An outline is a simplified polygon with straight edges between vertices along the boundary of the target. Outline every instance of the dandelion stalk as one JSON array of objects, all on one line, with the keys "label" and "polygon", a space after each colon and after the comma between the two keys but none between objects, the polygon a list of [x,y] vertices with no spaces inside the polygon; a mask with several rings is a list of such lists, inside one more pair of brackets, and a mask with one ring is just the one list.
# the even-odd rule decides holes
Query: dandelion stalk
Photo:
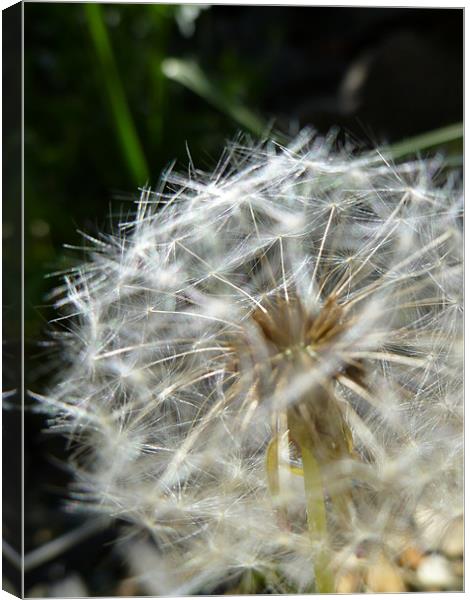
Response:
[{"label": "dandelion stalk", "polygon": [[[314,454],[310,438],[306,435],[299,434],[295,440],[300,450],[302,459],[302,471],[306,501],[307,522],[313,548],[320,542],[327,539],[328,535],[324,490],[320,468]],[[287,528],[287,515],[281,501],[281,489],[279,475],[280,466],[279,459],[279,441],[276,435],[269,443],[266,453],[266,463],[268,480],[274,504],[278,510],[281,527]],[[315,555],[314,562],[315,589],[317,593],[334,593],[334,577],[330,569],[330,555],[323,547]]]},{"label": "dandelion stalk", "polygon": [[281,491],[280,489],[279,472],[280,467],[279,460],[279,446],[278,437],[274,436],[269,443],[266,452],[266,468],[269,488],[275,505],[277,507]]},{"label": "dandelion stalk", "polygon": [[[306,500],[307,519],[309,532],[311,537],[313,548],[317,544],[319,540],[326,541],[328,536],[326,512],[322,478],[320,468],[315,458],[311,444],[308,439],[302,439],[299,443],[301,452],[304,475],[304,484]],[[330,569],[330,562],[331,558],[328,551],[324,548],[321,545],[314,559],[315,587],[317,593],[332,593],[335,591],[334,586],[334,577]]]}]

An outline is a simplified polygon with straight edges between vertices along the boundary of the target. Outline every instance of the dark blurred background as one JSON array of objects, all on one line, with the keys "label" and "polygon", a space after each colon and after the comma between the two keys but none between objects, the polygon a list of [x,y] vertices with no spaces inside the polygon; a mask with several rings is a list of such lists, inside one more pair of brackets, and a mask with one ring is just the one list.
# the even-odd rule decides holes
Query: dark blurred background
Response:
[{"label": "dark blurred background", "polygon": [[[47,352],[41,346],[47,321],[54,314],[45,297],[55,282],[45,275],[70,266],[82,253],[64,250],[63,244],[82,245],[77,228],[91,233],[109,226],[109,215],[129,209],[140,185],[156,185],[160,174],[174,159],[182,170],[188,161],[187,146],[197,168],[213,169],[226,141],[241,131],[257,136],[272,132],[282,140],[308,124],[322,133],[337,125],[366,147],[395,142],[463,120],[463,11],[459,9],[410,9],[225,6],[25,3],[24,7],[25,157],[25,298],[26,386],[34,392],[44,392],[51,377]],[[47,546],[50,541],[80,526],[83,517],[67,510],[65,501],[69,476],[60,462],[67,456],[63,440],[43,433],[44,419],[28,412],[25,418],[25,551]],[[90,595],[139,593],[121,582],[126,574],[112,542],[116,532],[110,527],[41,562],[27,572],[25,590],[28,595],[66,595],[65,589]],[[8,219],[3,234],[9,236]],[[70,587],[58,588],[66,580]]]}]

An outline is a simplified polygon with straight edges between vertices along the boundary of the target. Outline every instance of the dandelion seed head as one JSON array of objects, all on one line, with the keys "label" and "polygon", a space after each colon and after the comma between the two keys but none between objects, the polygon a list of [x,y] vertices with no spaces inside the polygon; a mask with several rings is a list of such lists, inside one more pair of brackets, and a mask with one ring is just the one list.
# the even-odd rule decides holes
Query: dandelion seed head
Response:
[{"label": "dandelion seed head", "polygon": [[[310,564],[328,551],[331,564],[345,564],[367,540],[374,540],[392,561],[411,538],[427,548],[434,543],[437,515],[445,511],[447,524],[461,514],[462,399],[461,390],[461,194],[456,180],[444,177],[436,159],[393,164],[379,154],[337,149],[333,134],[324,139],[303,133],[286,148],[273,145],[230,146],[213,174],[192,171],[186,176],[168,173],[158,192],[144,190],[134,215],[115,232],[96,239],[88,262],[69,276],[57,290],[57,306],[67,318],[60,320],[62,364],[58,382],[43,402],[54,426],[72,438],[77,449],[71,460],[77,471],[76,493],[90,505],[127,522],[150,538],[133,542],[132,563],[150,593],[195,593],[258,583],[278,592],[308,590],[315,580]],[[320,464],[324,489],[316,490],[325,503],[330,534],[312,539],[306,520],[305,439]]]}]

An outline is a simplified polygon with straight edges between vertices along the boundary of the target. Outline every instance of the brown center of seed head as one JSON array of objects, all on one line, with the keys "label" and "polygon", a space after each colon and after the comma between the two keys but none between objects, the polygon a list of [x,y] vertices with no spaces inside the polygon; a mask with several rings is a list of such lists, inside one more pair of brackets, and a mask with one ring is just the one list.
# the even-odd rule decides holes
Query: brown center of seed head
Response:
[{"label": "brown center of seed head", "polygon": [[[277,296],[263,303],[263,307],[253,311],[250,322],[256,334],[244,340],[238,350],[238,368],[243,379],[242,370],[247,367],[251,374],[251,393],[255,395],[257,402],[266,402],[273,398],[281,398],[281,406],[273,409],[286,411],[290,439],[297,445],[300,439],[309,438],[319,463],[324,465],[350,455],[352,451],[352,438],[341,407],[335,396],[335,379],[342,375],[362,386],[363,366],[359,361],[347,361],[335,352],[335,344],[339,344],[342,336],[350,325],[350,320],[346,317],[345,312],[333,296],[328,297],[322,307],[315,311],[309,311],[294,293]],[[292,399],[282,407],[283,391],[289,391]],[[294,386],[306,375],[296,395]],[[333,368],[328,368],[327,360],[332,360]],[[308,384],[308,376],[312,374],[312,384]]]}]

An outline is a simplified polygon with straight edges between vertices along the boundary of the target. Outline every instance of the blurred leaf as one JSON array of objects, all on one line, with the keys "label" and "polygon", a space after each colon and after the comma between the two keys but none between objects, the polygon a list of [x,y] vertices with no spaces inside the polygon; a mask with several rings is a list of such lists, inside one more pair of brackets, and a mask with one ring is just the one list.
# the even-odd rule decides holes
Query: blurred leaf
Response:
[{"label": "blurred leaf", "polygon": [[271,128],[251,111],[223,93],[214,83],[209,80],[197,64],[191,61],[173,58],[167,58],[162,63],[161,68],[165,76],[174,81],[179,83],[203,98],[219,110],[227,115],[244,128],[257,136],[264,137]]},{"label": "blurred leaf", "polygon": [[408,155],[416,153],[426,149],[446,144],[463,139],[463,123],[457,123],[433,131],[406,139],[390,146],[387,146],[382,149],[387,155],[394,159],[402,158]]},{"label": "blurred leaf", "polygon": [[114,57],[112,48],[105,23],[104,23],[100,5],[88,3],[84,7],[92,40],[97,55],[102,78],[107,92],[113,115],[113,122],[120,145],[129,170],[136,184],[141,185],[147,180],[149,171],[126,98]]}]

